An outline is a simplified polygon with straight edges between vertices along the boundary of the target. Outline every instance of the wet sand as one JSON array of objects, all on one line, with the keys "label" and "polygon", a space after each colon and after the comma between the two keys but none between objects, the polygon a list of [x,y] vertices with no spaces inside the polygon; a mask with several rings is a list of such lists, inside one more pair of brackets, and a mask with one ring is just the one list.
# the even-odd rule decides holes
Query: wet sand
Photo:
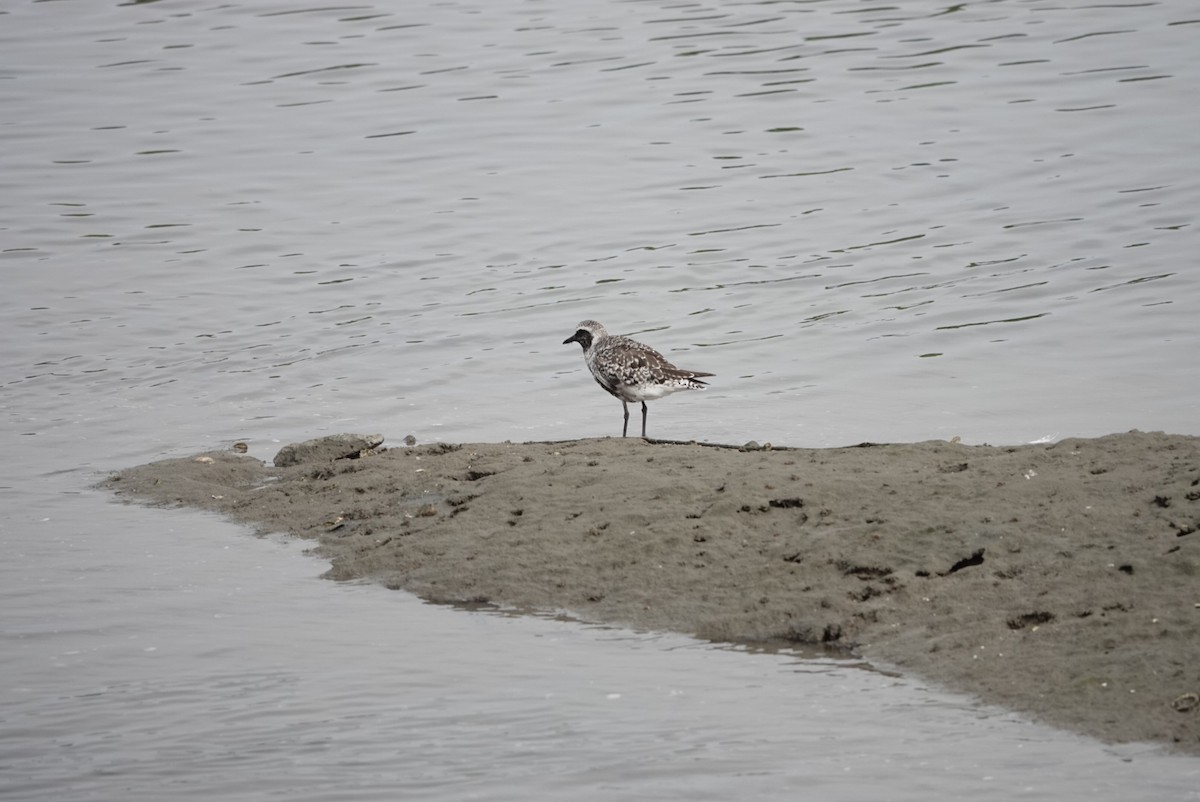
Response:
[{"label": "wet sand", "polygon": [[231,450],[159,462],[119,472],[102,484],[129,501],[214,509],[263,533],[280,531],[313,540],[333,579],[368,578],[436,601],[567,612],[584,620],[687,633],[706,639],[818,645],[893,665],[952,689],[1112,742],[1155,741],[1182,752],[1200,752],[1200,437],[1134,432],[1013,447],[969,446],[939,441],[826,449],[739,448],[628,439],[371,448],[374,440],[325,439],[281,452],[273,466]]}]

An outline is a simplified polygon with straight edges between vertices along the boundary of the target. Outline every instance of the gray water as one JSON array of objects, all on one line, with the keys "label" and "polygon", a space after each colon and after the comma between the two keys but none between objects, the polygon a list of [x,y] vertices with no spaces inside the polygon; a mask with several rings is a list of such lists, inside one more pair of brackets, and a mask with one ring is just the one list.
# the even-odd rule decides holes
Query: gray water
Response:
[{"label": "gray water", "polygon": [[294,544],[261,539],[203,514],[122,507],[89,486],[111,469],[246,440],[266,460],[282,443],[335,431],[382,431],[392,441],[549,439],[616,434],[621,410],[586,375],[577,348],[559,345],[586,316],[650,342],[680,364],[717,374],[710,389],[653,404],[650,434],[670,438],[815,446],[952,437],[1000,443],[1148,428],[1199,435],[1195,261],[1200,10],[1192,3],[903,2],[416,2],[337,5],[57,2],[0,2],[0,426],[6,457],[0,464],[0,796],[25,799],[505,799],[724,799],[1199,798],[1200,762],[1141,746],[1107,747],[896,677],[832,660],[746,653],[671,636],[434,608],[401,593],[316,580],[324,567]]}]

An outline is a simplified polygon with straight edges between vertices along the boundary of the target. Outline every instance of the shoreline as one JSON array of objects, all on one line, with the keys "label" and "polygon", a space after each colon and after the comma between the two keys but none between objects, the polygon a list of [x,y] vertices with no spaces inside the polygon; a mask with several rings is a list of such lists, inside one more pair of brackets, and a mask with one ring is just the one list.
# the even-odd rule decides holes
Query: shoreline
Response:
[{"label": "shoreline", "polygon": [[381,436],[336,435],[284,448],[273,466],[237,452],[214,452],[122,470],[100,484],[130,502],[212,509],[261,532],[285,532],[314,541],[334,580],[365,578],[439,602],[567,612],[581,619],[650,630],[669,630],[715,641],[814,644],[895,666],[943,686],[1109,742],[1156,742],[1176,751],[1200,756],[1200,437],[1132,432],[1102,437],[1007,447],[950,443],[874,444],[828,449],[744,447],[614,438],[538,443],[442,444],[380,448]]}]

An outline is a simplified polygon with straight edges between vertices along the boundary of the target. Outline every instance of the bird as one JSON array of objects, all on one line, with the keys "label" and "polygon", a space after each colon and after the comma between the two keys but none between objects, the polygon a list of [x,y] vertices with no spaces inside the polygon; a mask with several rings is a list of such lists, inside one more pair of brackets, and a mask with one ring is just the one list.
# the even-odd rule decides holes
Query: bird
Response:
[{"label": "bird", "polygon": [[577,325],[575,334],[563,341],[564,345],[576,342],[582,346],[585,362],[594,379],[602,388],[622,402],[624,411],[623,437],[627,436],[629,416],[628,402],[642,402],[642,437],[646,438],[647,402],[681,390],[703,390],[707,385],[700,377],[713,377],[712,373],[686,370],[676,367],[651,347],[623,336],[609,334],[605,327],[595,320],[584,320]]}]

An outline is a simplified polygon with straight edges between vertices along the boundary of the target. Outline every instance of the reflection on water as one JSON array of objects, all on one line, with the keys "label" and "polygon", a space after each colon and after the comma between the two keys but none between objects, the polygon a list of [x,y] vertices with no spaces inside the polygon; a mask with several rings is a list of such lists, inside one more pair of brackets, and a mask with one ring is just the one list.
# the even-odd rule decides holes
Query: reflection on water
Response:
[{"label": "reflection on water", "polygon": [[[926,694],[904,703],[882,679],[828,666],[839,689],[805,697],[777,658],[751,659],[672,638],[599,635],[569,624],[519,623],[430,610],[375,589],[326,586],[257,540],[208,541],[170,516],[114,508],[79,491],[98,471],[243,440],[268,460],[281,443],[345,429],[451,440],[554,439],[609,434],[607,403],[560,340],[577,320],[596,317],[716,376],[708,393],[664,401],[663,438],[812,446],[939,437],[1007,442],[1145,428],[1197,433],[1195,211],[1200,205],[1194,158],[1197,15],[1183,2],[1116,4],[772,2],[384,3],[348,6],[173,2],[22,3],[1,8],[0,235],[0,425],[10,447],[0,478],[6,498],[4,592],[4,778],[21,797],[100,798],[124,778],[122,795],[345,798],[348,786],[364,798],[548,795],[779,796],[798,787],[856,799],[885,784],[897,798],[928,798],[932,775],[960,792],[1067,796],[1163,781],[1162,796],[1185,797],[1179,762],[1119,764],[1099,748],[1055,735],[1009,735],[1008,722]],[[862,693],[885,715],[852,714],[829,700]],[[223,555],[255,562],[249,573],[203,567]],[[1043,754],[1079,769],[1071,781],[1050,773]]]},{"label": "reflection on water", "polygon": [[851,662],[717,647],[675,635],[642,634],[544,617],[510,617],[440,608],[374,585],[340,585],[315,579],[325,566],[301,554],[299,544],[257,539],[198,512],[124,507],[89,493],[31,505],[28,517],[7,521],[37,533],[6,564],[26,579],[20,592],[7,580],[0,588],[5,615],[0,667],[8,681],[0,691],[0,795],[23,799],[328,799],[613,799],[793,799],[802,787],[831,800],[874,798],[885,787],[896,800],[942,797],[1124,800],[1139,795],[1196,800],[1197,761],[1158,755],[1144,746],[1109,749]]}]

